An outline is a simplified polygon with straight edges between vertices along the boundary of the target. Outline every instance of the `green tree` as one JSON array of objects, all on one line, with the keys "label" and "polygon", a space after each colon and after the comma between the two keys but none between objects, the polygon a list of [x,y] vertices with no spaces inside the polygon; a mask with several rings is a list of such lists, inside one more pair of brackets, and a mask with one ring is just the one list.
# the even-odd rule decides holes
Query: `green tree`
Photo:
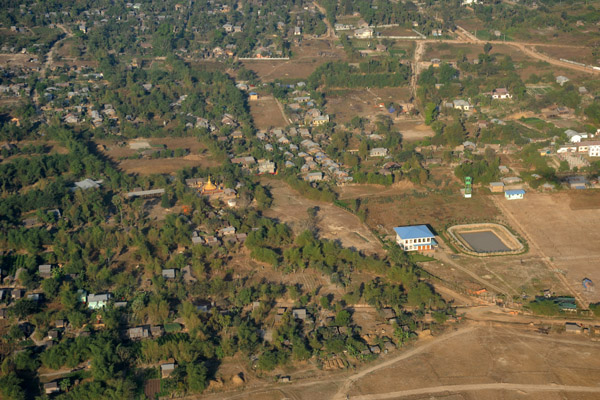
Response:
[{"label": "green tree", "polygon": [[426,104],[424,112],[425,114],[425,124],[427,125],[431,125],[434,121],[436,117],[438,112],[436,104],[430,102]]}]

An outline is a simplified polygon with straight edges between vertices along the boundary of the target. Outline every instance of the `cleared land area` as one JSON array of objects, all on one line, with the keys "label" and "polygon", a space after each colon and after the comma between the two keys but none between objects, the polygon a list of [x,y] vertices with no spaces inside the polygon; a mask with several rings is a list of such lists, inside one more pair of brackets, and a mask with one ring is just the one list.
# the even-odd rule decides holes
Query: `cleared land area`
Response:
[{"label": "cleared land area", "polygon": [[499,252],[511,250],[491,231],[483,231],[479,232],[459,233],[459,234],[475,251],[480,252]]},{"label": "cleared land area", "polygon": [[449,223],[456,223],[464,221],[482,220],[497,216],[499,212],[487,196],[475,196],[470,199],[465,199],[458,193],[451,193],[432,192],[428,193],[407,193],[402,195],[368,198],[365,205],[368,210],[368,222],[370,226],[383,225],[388,233],[392,233],[392,228],[396,226],[419,224],[429,224],[440,233]]},{"label": "cleared land area", "polygon": [[575,201],[576,209],[572,209],[570,205],[577,194],[564,193],[552,194],[546,194],[528,193],[524,200],[512,202],[503,202],[502,207],[515,221],[513,226],[523,230],[525,234],[535,245],[558,271],[577,292],[590,302],[600,301],[600,292],[584,292],[581,282],[584,277],[600,283],[600,272],[597,267],[600,260],[600,231],[598,227],[600,223],[600,211],[596,208],[581,208],[582,202],[590,206],[595,198],[595,205],[600,204],[600,193],[592,192]]},{"label": "cleared land area", "polygon": [[305,39],[300,46],[292,46],[292,56],[290,60],[244,60],[243,63],[246,68],[254,71],[263,81],[268,82],[277,79],[298,79],[307,78],[318,66],[327,62],[345,59],[345,54],[343,49],[337,48],[332,41],[313,39]]},{"label": "cleared land area", "polygon": [[360,221],[356,216],[344,210],[329,203],[323,203],[304,198],[285,183],[276,179],[265,180],[261,183],[269,187],[274,199],[272,207],[264,212],[266,216],[288,223],[296,233],[305,229],[308,218],[307,209],[311,207],[318,207],[317,222],[319,236],[327,239],[339,241],[342,246],[370,253],[382,254],[383,250],[379,241]]},{"label": "cleared land area", "polygon": [[326,95],[327,101],[326,108],[328,113],[333,115],[336,121],[340,123],[347,123],[353,118],[357,116],[376,121],[379,116],[387,116],[391,118],[395,118],[395,113],[391,113],[384,107],[378,106],[382,103],[406,103],[410,97],[410,89],[407,85],[407,87],[387,88],[347,89],[331,90],[327,91]]},{"label": "cleared land area", "polygon": [[275,98],[271,96],[266,96],[264,97],[259,97],[259,100],[249,102],[251,112],[255,125],[259,129],[270,129],[276,127],[283,128],[289,124],[282,114],[282,112]]},{"label": "cleared land area", "polygon": [[600,344],[581,337],[562,335],[535,335],[531,329],[502,325],[481,325],[471,324],[440,336],[419,341],[415,347],[381,357],[379,361],[351,373],[332,373],[323,378],[323,371],[318,377],[296,380],[289,384],[272,384],[261,387],[247,387],[244,392],[228,392],[205,396],[211,399],[273,399],[290,398],[299,400],[306,399],[346,399],[361,399],[365,400],[406,398],[411,399],[446,399],[475,400],[488,399],[569,400],[596,399],[600,393],[600,387],[596,384],[600,378],[600,359],[596,356],[600,350]]},{"label": "cleared land area", "polygon": [[137,151],[130,148],[128,144],[120,145],[113,142],[99,141],[97,143],[105,148],[100,151],[110,158],[124,171],[128,173],[134,173],[142,175],[147,175],[159,173],[173,173],[185,167],[203,167],[205,168],[218,166],[220,162],[212,158],[208,152],[205,144],[199,142],[197,138],[193,137],[184,137],[182,138],[171,137],[167,138],[155,138],[141,139],[148,142],[152,146],[156,146],[161,145],[170,150],[180,148],[189,150],[190,154],[183,157],[175,158],[161,158],[155,159],[147,158],[133,159],[127,158],[135,155]]}]

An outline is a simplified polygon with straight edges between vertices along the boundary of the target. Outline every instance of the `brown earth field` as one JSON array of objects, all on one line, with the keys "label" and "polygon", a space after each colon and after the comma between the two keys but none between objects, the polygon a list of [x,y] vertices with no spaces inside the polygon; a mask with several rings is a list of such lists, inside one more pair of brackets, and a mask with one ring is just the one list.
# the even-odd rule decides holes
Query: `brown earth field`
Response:
[{"label": "brown earth field", "polygon": [[250,109],[256,128],[266,130],[277,127],[282,128],[288,125],[287,119],[283,116],[275,98],[271,96],[267,96],[263,97],[261,95],[257,101],[249,101]]},{"label": "brown earth field", "polygon": [[136,154],[136,151],[129,148],[128,143],[121,147],[113,142],[99,141],[96,143],[106,146],[106,149],[101,151],[114,161],[121,169],[127,173],[133,173],[141,175],[149,175],[159,173],[174,173],[179,170],[186,167],[201,167],[208,168],[220,165],[220,162],[212,158],[210,154],[206,151],[206,145],[200,142],[194,137],[184,137],[180,138],[172,137],[167,138],[141,138],[153,145],[164,145],[169,149],[173,150],[179,148],[187,149],[191,152],[187,156],[178,158],[148,159],[122,159]]},{"label": "brown earth field", "polygon": [[311,207],[319,207],[318,216],[318,223],[319,235],[324,238],[332,240],[338,240],[342,246],[370,253],[383,254],[383,250],[380,242],[360,221],[356,216],[344,210],[329,203],[319,202],[304,198],[282,181],[275,179],[263,179],[262,184],[269,187],[274,199],[273,205],[265,213],[266,217],[274,218],[286,223],[297,233],[305,229],[305,223],[308,219],[307,209]]},{"label": "brown earth field", "polygon": [[410,88],[406,87],[399,87],[397,88],[382,88],[354,89],[328,90],[326,94],[327,103],[326,108],[327,112],[333,115],[335,119],[338,123],[346,123],[356,116],[358,116],[375,121],[379,115],[393,118],[395,114],[391,114],[384,108],[379,106],[380,103],[388,103],[390,102],[403,103],[408,101],[410,97]]},{"label": "brown earth field", "polygon": [[497,217],[500,214],[498,210],[487,196],[474,196],[470,199],[464,199],[457,190],[455,193],[438,193],[434,192],[414,194],[415,193],[406,193],[398,195],[383,196],[365,199],[361,207],[366,207],[368,211],[368,224],[372,227],[382,226],[387,234],[392,234],[392,227],[417,224],[428,224],[440,233],[450,223],[456,223],[468,221],[482,221]]},{"label": "brown earth field", "polygon": [[399,130],[402,135],[403,141],[416,141],[425,139],[425,138],[434,136],[435,132],[431,128],[420,121],[413,121],[395,120],[394,123],[394,127]]},{"label": "brown earth field", "polygon": [[310,39],[304,39],[301,44],[292,46],[292,56],[290,60],[246,60],[242,61],[245,67],[256,72],[263,82],[268,82],[277,79],[305,79],[319,66],[327,62],[342,60],[346,57],[343,49],[335,47],[334,43],[326,40]]},{"label": "brown earth field", "polygon": [[[584,291],[581,279],[588,278],[597,284],[600,282],[600,272],[597,267],[600,260],[600,231],[598,227],[600,223],[600,192],[595,191],[587,194],[556,193],[552,194],[527,193],[525,199],[516,201],[501,201],[500,206],[512,219],[512,225],[522,230],[526,237],[533,241],[543,256],[547,257],[559,273],[563,274],[571,287],[587,301],[592,302],[600,301],[600,291]],[[596,208],[591,207],[595,204]]]},{"label": "brown earth field", "polygon": [[322,372],[315,376],[297,379],[292,372],[292,383],[250,385],[241,390],[203,395],[207,399],[331,399],[336,400],[421,399],[483,400],[504,399],[547,400],[596,400],[600,394],[600,387],[596,384],[600,376],[600,359],[596,356],[600,350],[600,344],[585,338],[563,334],[538,335],[530,328],[510,325],[467,323],[437,337],[422,339],[415,345],[400,351],[381,356],[377,361],[353,371],[332,373]]}]

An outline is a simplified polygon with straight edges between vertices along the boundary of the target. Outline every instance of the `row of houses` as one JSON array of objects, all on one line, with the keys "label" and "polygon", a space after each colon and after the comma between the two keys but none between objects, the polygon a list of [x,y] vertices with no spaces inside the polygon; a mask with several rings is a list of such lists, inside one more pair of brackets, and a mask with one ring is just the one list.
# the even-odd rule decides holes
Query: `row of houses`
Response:
[{"label": "row of houses", "polygon": [[560,146],[557,150],[557,154],[566,154],[571,153],[586,154],[590,157],[600,157],[600,139],[595,141],[576,142],[569,144]]}]

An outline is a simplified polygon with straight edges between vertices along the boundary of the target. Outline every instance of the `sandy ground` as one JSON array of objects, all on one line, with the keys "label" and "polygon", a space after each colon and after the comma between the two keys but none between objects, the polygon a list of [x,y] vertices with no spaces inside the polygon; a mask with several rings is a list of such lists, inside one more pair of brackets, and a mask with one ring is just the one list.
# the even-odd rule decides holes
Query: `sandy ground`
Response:
[{"label": "sandy ground", "polygon": [[[574,201],[569,193],[545,194],[527,193],[524,200],[502,202],[504,210],[509,213],[524,232],[535,244],[543,256],[547,258],[558,274],[564,275],[568,284],[588,302],[600,301],[600,291],[590,292],[584,291],[581,283],[583,278],[592,279],[596,284],[600,283],[600,273],[597,267],[600,260],[600,231],[598,227],[600,223],[600,208],[583,208],[585,204],[592,205],[591,201],[583,202],[580,198]],[[600,206],[600,193],[596,193],[596,204]],[[573,210],[570,205],[572,201],[578,209]]]},{"label": "sandy ground", "polygon": [[269,186],[274,199],[272,207],[266,211],[265,215],[287,223],[297,232],[303,229],[304,223],[308,218],[307,209],[311,207],[319,207],[318,218],[319,235],[324,238],[332,240],[339,240],[342,246],[370,253],[384,253],[381,244],[377,239],[360,221],[356,216],[342,209],[327,203],[318,202],[304,198],[294,191],[282,181],[274,180],[263,180],[263,184]]}]

